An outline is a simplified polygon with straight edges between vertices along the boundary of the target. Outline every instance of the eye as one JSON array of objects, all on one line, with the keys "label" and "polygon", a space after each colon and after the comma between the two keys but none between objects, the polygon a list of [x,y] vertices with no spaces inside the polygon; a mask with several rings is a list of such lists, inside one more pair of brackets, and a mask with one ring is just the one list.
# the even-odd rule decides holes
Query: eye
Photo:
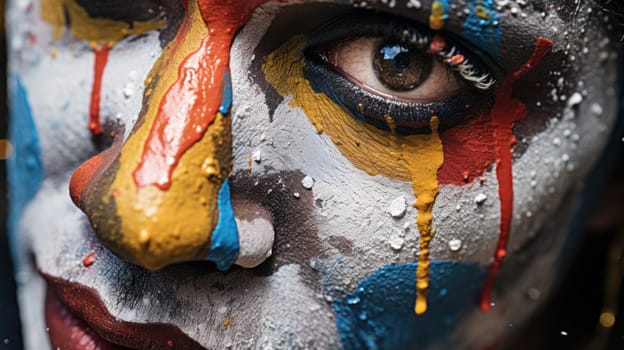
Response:
[{"label": "eye", "polygon": [[315,40],[304,51],[307,61],[306,76],[315,91],[324,93],[341,105],[355,117],[384,130],[390,130],[388,123],[389,118],[393,120],[392,130],[402,134],[428,133],[431,116],[438,116],[442,130],[462,123],[476,115],[491,99],[496,79],[477,56],[465,49],[452,38],[448,38],[419,25],[400,18],[368,13],[359,13],[330,21],[317,31]]},{"label": "eye", "polygon": [[371,93],[408,102],[425,102],[435,99],[447,98],[457,93],[460,88],[460,83],[447,66],[434,56],[417,46],[383,38],[369,38],[365,37],[339,43],[331,49],[328,59],[328,63],[343,75]]}]

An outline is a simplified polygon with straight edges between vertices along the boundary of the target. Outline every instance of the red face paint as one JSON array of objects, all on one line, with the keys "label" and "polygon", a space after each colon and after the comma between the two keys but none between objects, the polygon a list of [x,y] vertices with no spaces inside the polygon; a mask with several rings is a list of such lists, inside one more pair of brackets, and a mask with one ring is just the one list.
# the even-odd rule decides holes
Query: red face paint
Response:
[{"label": "red face paint", "polygon": [[107,63],[110,49],[109,45],[103,45],[105,46],[92,48],[95,54],[94,77],[92,87],[89,113],[90,117],[89,124],[88,126],[93,136],[99,136],[102,132],[100,121],[100,110],[101,90],[103,73]]},{"label": "red face paint", "polygon": [[168,90],[163,98],[148,137],[145,143],[141,159],[133,174],[138,189],[153,184],[164,191],[170,187],[172,173],[185,151],[200,139],[215,119],[222,101],[224,87],[224,76],[229,73],[229,63],[230,47],[236,33],[249,19],[254,9],[268,0],[190,0],[198,2],[200,11],[208,30],[206,37],[202,39],[199,49],[187,56],[178,69],[178,79]]},{"label": "red face paint", "polygon": [[443,142],[444,162],[438,173],[438,179],[441,184],[447,184],[464,185],[473,181],[484,173],[490,165],[494,163],[496,157],[493,136],[493,128],[490,115],[484,113],[478,117],[469,120],[466,124],[445,130],[440,136]]},{"label": "red face paint", "polygon": [[499,186],[500,210],[500,228],[499,237],[492,263],[480,296],[480,308],[484,311],[489,311],[491,303],[491,294],[497,274],[500,270],[503,260],[506,254],[513,211],[513,200],[512,149],[516,143],[516,139],[513,133],[513,127],[515,122],[526,118],[526,106],[520,101],[512,97],[514,83],[533,68],[551,50],[552,42],[547,38],[539,37],[532,55],[529,59],[521,68],[506,79],[497,91],[494,105],[491,111],[492,124],[494,128],[494,137],[496,153],[496,173]]},{"label": "red face paint", "polygon": [[95,262],[96,258],[96,254],[95,252],[91,252],[83,259],[82,263],[84,267],[90,267]]}]

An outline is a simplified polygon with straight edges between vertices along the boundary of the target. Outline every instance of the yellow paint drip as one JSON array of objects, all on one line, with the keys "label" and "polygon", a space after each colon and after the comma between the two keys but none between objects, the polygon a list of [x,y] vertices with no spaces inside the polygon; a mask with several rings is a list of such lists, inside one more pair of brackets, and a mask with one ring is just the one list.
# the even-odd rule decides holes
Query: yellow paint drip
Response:
[{"label": "yellow paint drip", "polygon": [[55,28],[53,34],[56,39],[60,38],[67,22],[70,31],[76,39],[89,43],[93,46],[102,46],[107,45],[111,47],[117,42],[130,35],[144,34],[150,31],[162,28],[165,24],[165,20],[149,21],[136,21],[132,23],[108,19],[90,17],[86,10],[74,0],[41,0],[41,18]]},{"label": "yellow paint drip", "polygon": [[482,19],[488,20],[491,18],[490,17],[487,10],[483,4],[479,1],[475,7],[475,12],[476,16]]},{"label": "yellow paint drip", "polygon": [[437,177],[438,172],[444,161],[442,142],[437,132],[439,123],[438,116],[433,116],[430,121],[431,135],[419,135],[418,142],[411,144],[402,143],[404,151],[403,156],[412,174],[413,189],[416,199],[414,206],[417,210],[417,226],[420,234],[418,263],[417,268],[416,297],[415,310],[416,314],[423,314],[427,309],[427,296],[429,285],[430,255],[430,243],[435,233],[432,227],[432,213],[434,202],[439,190],[439,185]]},{"label": "yellow paint drip", "polygon": [[305,62],[300,53],[302,45],[305,41],[303,37],[295,37],[267,56],[263,69],[266,79],[281,96],[293,96],[289,106],[302,108],[318,132],[325,132],[343,155],[355,166],[373,176],[380,175],[412,182],[416,200],[414,205],[417,210],[417,224],[420,234],[420,248],[417,273],[417,297],[414,311],[419,315],[427,310],[426,298],[429,285],[429,246],[434,234],[432,227],[432,210],[439,188],[437,174],[444,161],[442,143],[437,131],[439,122],[437,117],[431,117],[431,135],[398,135],[394,132],[396,125],[391,116],[384,116],[391,131],[391,135],[362,121],[357,120],[323,93],[315,93],[303,74]]},{"label": "yellow paint drip", "polygon": [[165,49],[146,80],[152,93],[146,97],[145,106],[139,122],[126,142],[121,148],[120,156],[116,167],[112,167],[112,184],[97,199],[107,206],[114,203],[119,226],[117,230],[100,230],[110,235],[100,238],[117,253],[133,263],[152,269],[158,269],[173,263],[203,258],[210,249],[210,238],[218,220],[218,193],[231,168],[231,126],[228,119],[219,114],[200,140],[188,149],[181,158],[172,175],[171,187],[164,191],[152,185],[138,189],[134,180],[133,173],[139,163],[161,101],[170,87],[178,78],[178,67],[187,56],[199,48],[201,41],[208,32],[195,1],[189,3],[189,29],[182,42],[175,42],[175,50],[170,46]]},{"label": "yellow paint drip", "polygon": [[429,25],[432,30],[442,30],[444,26],[444,20],[445,10],[442,2],[438,1],[433,1],[431,9],[432,12],[429,18]]}]

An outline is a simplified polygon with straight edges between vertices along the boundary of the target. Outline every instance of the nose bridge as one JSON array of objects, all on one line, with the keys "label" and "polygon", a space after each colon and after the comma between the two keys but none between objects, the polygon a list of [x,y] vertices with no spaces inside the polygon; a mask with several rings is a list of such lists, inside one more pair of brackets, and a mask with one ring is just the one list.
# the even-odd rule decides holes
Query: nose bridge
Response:
[{"label": "nose bridge", "polygon": [[87,214],[98,237],[107,247],[128,261],[150,269],[157,269],[177,262],[208,259],[216,262],[219,268],[226,270],[238,254],[238,236],[229,197],[228,177],[231,171],[232,158],[230,121],[227,116],[231,102],[231,89],[228,70],[229,50],[235,28],[217,28],[231,34],[217,38],[202,14],[202,1],[191,0],[185,3],[186,17],[175,39],[164,51],[147,79],[143,108],[137,124],[126,141],[114,155],[114,160],[104,162],[101,155],[79,168],[72,178],[72,197]]}]

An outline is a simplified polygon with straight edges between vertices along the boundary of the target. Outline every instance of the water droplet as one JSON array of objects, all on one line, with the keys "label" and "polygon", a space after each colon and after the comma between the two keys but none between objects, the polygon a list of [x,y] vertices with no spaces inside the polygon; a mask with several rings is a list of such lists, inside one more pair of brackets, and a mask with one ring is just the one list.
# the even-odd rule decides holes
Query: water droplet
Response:
[{"label": "water droplet", "polygon": [[404,239],[398,236],[394,236],[390,238],[388,242],[391,248],[394,250],[398,251],[402,249],[404,245],[405,242]]},{"label": "water droplet", "polygon": [[394,218],[400,218],[404,216],[407,208],[407,205],[405,197],[401,196],[392,201],[390,205],[387,210],[390,215]]},{"label": "water droplet", "polygon": [[252,160],[254,160],[257,164],[261,163],[262,159],[262,154],[261,150],[255,150],[252,154]]},{"label": "water droplet", "polygon": [[314,184],[314,179],[311,177],[306,175],[302,180],[301,182],[303,187],[308,190],[312,189],[312,188]]},{"label": "water droplet", "polygon": [[357,296],[352,296],[347,298],[347,304],[351,305],[355,305],[359,303],[360,302],[360,298]]},{"label": "water droplet", "polygon": [[597,103],[593,103],[590,108],[591,113],[595,115],[595,116],[599,116],[602,115],[603,111],[603,109],[601,105]]},{"label": "water droplet", "polygon": [[462,247],[462,241],[458,239],[453,239],[448,242],[449,249],[454,252],[455,252],[459,251]]},{"label": "water droplet", "polygon": [[481,193],[477,195],[474,200],[477,205],[481,205],[484,204],[487,199],[487,196],[483,193]]},{"label": "water droplet", "polygon": [[129,83],[128,83],[123,90],[123,94],[126,99],[127,99],[133,96],[134,92],[135,89],[133,84]]},{"label": "water droplet", "polygon": [[583,97],[580,93],[576,92],[574,92],[567,101],[567,106],[570,107],[574,107],[581,103],[583,101]]}]

